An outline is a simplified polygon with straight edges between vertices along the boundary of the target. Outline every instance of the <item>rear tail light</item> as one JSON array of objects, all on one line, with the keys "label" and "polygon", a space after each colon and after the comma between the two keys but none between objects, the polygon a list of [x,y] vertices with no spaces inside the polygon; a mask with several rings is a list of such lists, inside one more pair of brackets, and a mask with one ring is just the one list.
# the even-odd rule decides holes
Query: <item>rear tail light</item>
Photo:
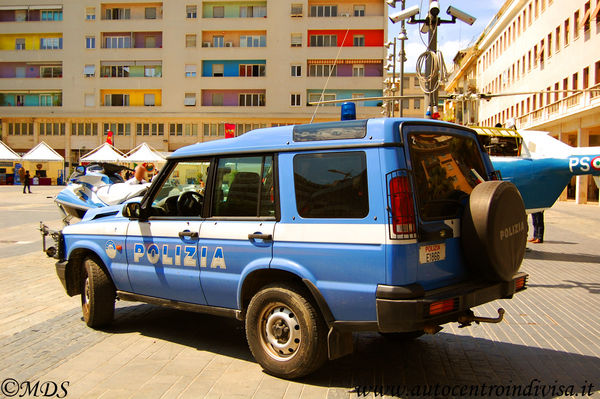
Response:
[{"label": "rear tail light", "polygon": [[446,299],[448,300],[437,301],[430,304],[429,311],[429,315],[438,315],[444,313],[451,312],[457,308],[457,304],[455,299]]},{"label": "rear tail light", "polygon": [[408,176],[396,176],[389,179],[389,202],[391,213],[392,236],[397,239],[410,238],[416,238],[416,220],[412,192],[410,182]]}]

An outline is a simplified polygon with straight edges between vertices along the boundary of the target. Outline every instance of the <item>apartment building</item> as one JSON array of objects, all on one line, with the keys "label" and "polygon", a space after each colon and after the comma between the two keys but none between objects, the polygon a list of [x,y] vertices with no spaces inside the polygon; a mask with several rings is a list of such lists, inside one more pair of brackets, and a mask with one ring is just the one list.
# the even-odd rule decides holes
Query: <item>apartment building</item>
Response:
[{"label": "apartment building", "polygon": [[[126,152],[144,141],[160,151],[172,151],[185,145],[224,137],[225,123],[235,124],[237,136],[255,128],[309,122],[317,109],[314,121],[339,120],[339,106],[310,106],[309,101],[381,96],[383,87],[384,39],[387,35],[387,6],[380,0],[251,0],[139,1],[133,0],[81,1],[34,0],[20,1],[0,0],[0,113],[3,141],[18,152],[25,152],[43,140],[72,162],[77,162],[80,155],[102,143],[108,130],[114,131],[116,148]],[[357,115],[364,118],[380,116],[380,101],[357,103]]]},{"label": "apartment building", "polygon": [[[519,129],[544,130],[572,146],[600,146],[600,50],[600,0],[507,0],[492,22],[462,60],[448,87],[452,87],[454,92],[504,94],[525,92],[529,94],[495,97],[488,101],[479,101],[468,123],[476,119],[480,125],[493,126],[498,123],[514,122]],[[598,199],[598,189],[590,178],[582,175],[573,182],[568,194],[580,203]],[[582,92],[560,92],[556,91],[588,89]]]}]

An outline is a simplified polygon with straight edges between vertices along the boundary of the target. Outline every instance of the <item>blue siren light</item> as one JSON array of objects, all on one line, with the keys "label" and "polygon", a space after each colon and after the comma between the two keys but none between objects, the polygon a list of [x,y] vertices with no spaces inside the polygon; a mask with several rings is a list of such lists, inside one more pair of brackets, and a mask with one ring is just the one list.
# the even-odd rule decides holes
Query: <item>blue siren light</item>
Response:
[{"label": "blue siren light", "polygon": [[355,120],[356,118],[356,108],[355,103],[351,102],[343,102],[341,108],[341,120]]}]

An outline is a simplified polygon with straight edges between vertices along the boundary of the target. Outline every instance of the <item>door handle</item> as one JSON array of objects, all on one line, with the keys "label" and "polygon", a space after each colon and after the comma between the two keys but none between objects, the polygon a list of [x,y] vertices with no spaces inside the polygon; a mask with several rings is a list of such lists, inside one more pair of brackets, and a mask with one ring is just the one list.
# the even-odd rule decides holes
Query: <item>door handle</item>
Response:
[{"label": "door handle", "polygon": [[251,240],[256,239],[260,239],[266,241],[272,241],[272,234],[265,234],[259,233],[255,233],[253,234],[248,234],[248,239]]},{"label": "door handle", "polygon": [[194,232],[187,230],[183,231],[180,231],[178,234],[180,238],[197,239],[199,238],[199,234],[198,232]]}]

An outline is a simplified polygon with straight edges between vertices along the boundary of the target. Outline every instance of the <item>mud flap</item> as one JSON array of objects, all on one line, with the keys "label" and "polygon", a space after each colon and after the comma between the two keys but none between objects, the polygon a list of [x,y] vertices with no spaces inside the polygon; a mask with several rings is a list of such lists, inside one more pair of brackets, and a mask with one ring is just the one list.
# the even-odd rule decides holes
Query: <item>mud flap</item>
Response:
[{"label": "mud flap", "polygon": [[331,327],[330,327],[328,335],[328,356],[329,360],[333,360],[353,353],[354,348],[353,343],[353,337],[352,332],[342,332]]}]

